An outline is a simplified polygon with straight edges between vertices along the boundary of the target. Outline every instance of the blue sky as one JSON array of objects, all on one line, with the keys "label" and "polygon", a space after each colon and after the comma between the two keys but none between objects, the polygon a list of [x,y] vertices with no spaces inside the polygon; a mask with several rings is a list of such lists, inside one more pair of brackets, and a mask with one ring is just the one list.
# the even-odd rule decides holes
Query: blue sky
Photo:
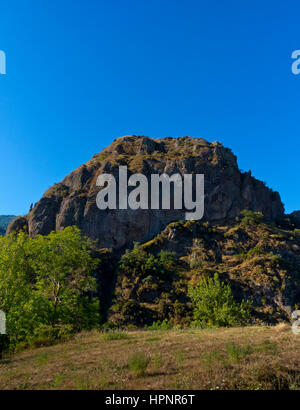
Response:
[{"label": "blue sky", "polygon": [[300,77],[291,73],[292,51],[300,49],[299,2],[294,1],[168,0],[51,0],[11,0],[0,6],[0,49],[5,51],[7,58],[7,75],[0,75],[0,214],[26,214],[31,203],[39,200],[45,190],[106,146],[116,137],[132,134],[145,135],[156,138],[167,136],[191,136],[220,141],[237,155],[240,168],[246,171],[251,169],[254,176],[265,181],[272,188],[279,191],[288,212],[300,208],[300,196],[298,185],[300,146],[299,107]]}]

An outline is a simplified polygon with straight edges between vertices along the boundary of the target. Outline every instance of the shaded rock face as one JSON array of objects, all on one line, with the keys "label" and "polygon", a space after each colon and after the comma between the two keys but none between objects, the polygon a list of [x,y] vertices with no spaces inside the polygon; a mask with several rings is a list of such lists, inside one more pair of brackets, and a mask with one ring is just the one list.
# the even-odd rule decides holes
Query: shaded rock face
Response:
[{"label": "shaded rock face", "polygon": [[166,138],[154,140],[147,137],[128,136],[119,138],[85,164],[69,174],[62,182],[51,187],[26,217],[29,234],[33,236],[40,234],[46,235],[53,230],[60,230],[70,225],[77,225],[85,235],[98,240],[100,247],[119,249],[130,246],[133,241],[145,242],[165,228],[169,222],[184,219],[186,210],[99,210],[96,205],[96,196],[100,189],[96,184],[97,177],[102,173],[112,173],[118,181],[119,165],[128,165],[128,177],[134,173],[143,173],[149,178],[151,174],[168,174],[181,173],[205,174],[205,210],[204,219],[214,222],[218,222],[232,219],[239,215],[241,210],[248,209],[262,212],[269,221],[281,217],[284,211],[279,194],[266,187],[264,183],[253,178],[250,173],[243,173],[239,171],[236,158],[229,149],[216,142],[210,143],[200,138]]},{"label": "shaded rock face", "polygon": [[27,217],[26,217],[18,216],[20,217],[16,217],[8,226],[6,231],[6,235],[11,234],[9,233],[23,231],[26,233],[28,233],[28,222]]}]

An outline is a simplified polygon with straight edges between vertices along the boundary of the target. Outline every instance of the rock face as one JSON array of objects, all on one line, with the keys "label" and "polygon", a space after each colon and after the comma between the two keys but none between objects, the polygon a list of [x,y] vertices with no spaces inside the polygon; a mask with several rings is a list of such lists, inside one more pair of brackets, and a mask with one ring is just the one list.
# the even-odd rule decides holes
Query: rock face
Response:
[{"label": "rock face", "polygon": [[[129,246],[133,241],[145,242],[160,232],[172,221],[184,219],[185,210],[99,210],[96,205],[96,196],[100,189],[95,183],[100,173],[111,173],[118,180],[119,165],[128,165],[128,177],[135,173],[142,173],[148,177],[152,174],[166,173],[170,175],[177,173],[205,174],[205,208],[204,219],[213,222],[218,222],[234,219],[244,209],[262,212],[268,220],[273,220],[282,216],[284,211],[279,194],[266,187],[264,183],[253,178],[250,172],[244,174],[238,169],[237,160],[230,149],[224,148],[219,142],[210,143],[200,138],[166,138],[154,140],[147,137],[128,136],[117,139],[100,153],[71,173],[61,182],[50,188],[25,218],[29,234],[33,236],[40,234],[47,235],[53,230],[59,230],[71,225],[77,225],[84,234],[93,239],[98,239],[100,247],[119,249]],[[8,230],[16,229],[16,224]]]},{"label": "rock face", "polygon": [[26,217],[18,216],[20,217],[17,217],[13,220],[10,223],[7,228],[6,233],[7,234],[14,232],[24,231],[24,232],[28,233],[28,221]]}]

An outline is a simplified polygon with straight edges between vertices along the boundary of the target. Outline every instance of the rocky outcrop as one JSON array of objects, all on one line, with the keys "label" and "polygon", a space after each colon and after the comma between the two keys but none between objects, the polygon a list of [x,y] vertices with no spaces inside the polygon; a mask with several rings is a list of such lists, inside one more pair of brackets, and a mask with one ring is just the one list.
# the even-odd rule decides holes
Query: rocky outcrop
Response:
[{"label": "rocky outcrop", "polygon": [[[266,219],[273,220],[282,216],[284,211],[279,194],[266,187],[264,183],[252,177],[250,172],[244,174],[238,169],[237,160],[229,148],[225,148],[218,142],[210,143],[204,139],[184,137],[174,139],[166,138],[154,140],[146,137],[128,136],[117,139],[100,153],[71,173],[61,182],[50,188],[25,218],[29,234],[33,236],[40,234],[46,235],[53,230],[59,230],[71,225],[76,225],[88,236],[99,241],[99,246],[116,249],[127,247],[134,241],[145,242],[161,231],[172,221],[184,219],[185,211],[179,210],[99,210],[96,205],[96,196],[99,190],[95,183],[100,173],[112,173],[118,180],[118,166],[127,165],[129,174],[142,173],[148,177],[152,174],[192,173],[205,175],[205,210],[204,219],[213,222],[217,222],[234,219],[244,209],[262,212]],[[25,224],[25,220],[15,222],[9,231],[18,227]]]},{"label": "rocky outcrop", "polygon": [[265,323],[272,324],[284,320],[289,321],[294,308],[300,304],[300,233],[293,229],[293,223],[283,229],[280,225],[252,220],[241,216],[227,225],[198,221],[179,221],[171,223],[159,234],[149,241],[140,245],[140,256],[142,260],[142,252],[155,257],[155,261],[159,260],[161,250],[175,253],[175,265],[172,269],[173,274],[164,276],[152,271],[134,269],[125,271],[121,268],[118,272],[115,291],[115,304],[110,310],[109,319],[120,326],[129,323],[139,325],[169,318],[182,325],[187,318],[189,308],[188,285],[197,285],[202,277],[213,277],[216,272],[224,283],[230,283],[236,301],[248,300],[253,303],[251,318],[252,323]]},{"label": "rocky outcrop", "polygon": [[8,226],[6,231],[6,235],[7,235],[14,232],[25,231],[23,232],[28,233],[28,222],[27,217],[19,216],[20,217],[16,217]]}]

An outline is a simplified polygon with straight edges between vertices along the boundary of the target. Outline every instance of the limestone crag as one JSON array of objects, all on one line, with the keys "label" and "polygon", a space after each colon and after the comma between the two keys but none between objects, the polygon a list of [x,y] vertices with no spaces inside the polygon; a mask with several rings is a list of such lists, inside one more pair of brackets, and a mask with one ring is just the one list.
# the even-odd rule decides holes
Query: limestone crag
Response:
[{"label": "limestone crag", "polygon": [[279,194],[266,187],[264,183],[252,177],[250,172],[243,173],[238,168],[237,159],[230,149],[217,142],[210,143],[202,138],[193,138],[189,137],[154,139],[142,136],[125,136],[117,139],[100,153],[71,173],[62,181],[50,188],[28,214],[21,220],[15,220],[8,228],[8,233],[25,227],[31,236],[48,234],[53,230],[59,230],[71,225],[77,225],[85,235],[98,240],[101,248],[121,249],[130,246],[134,241],[145,242],[160,232],[172,221],[184,219],[185,210],[99,210],[96,205],[96,196],[100,188],[96,186],[96,180],[100,173],[112,173],[118,181],[118,170],[120,165],[128,165],[128,175],[135,173],[144,173],[147,177],[156,173],[179,174],[191,173],[205,175],[205,210],[204,219],[214,223],[232,220],[244,209],[262,212],[266,219],[274,220],[283,216],[284,210]]}]

